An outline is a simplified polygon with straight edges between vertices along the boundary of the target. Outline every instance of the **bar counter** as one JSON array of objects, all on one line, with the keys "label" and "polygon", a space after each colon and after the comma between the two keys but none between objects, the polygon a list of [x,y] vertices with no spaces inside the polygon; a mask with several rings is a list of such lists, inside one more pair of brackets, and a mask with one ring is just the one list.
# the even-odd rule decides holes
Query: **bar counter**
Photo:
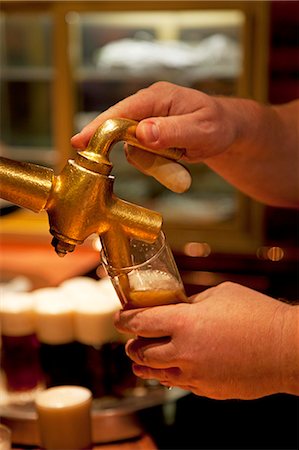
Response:
[{"label": "bar counter", "polygon": [[[158,448],[153,441],[149,435],[145,434],[136,438],[124,441],[118,441],[113,443],[109,443],[92,446],[92,450],[158,450]],[[28,445],[27,447],[13,446],[11,450],[28,450]],[[39,447],[30,447],[30,450],[35,450],[33,449],[39,450]]]}]

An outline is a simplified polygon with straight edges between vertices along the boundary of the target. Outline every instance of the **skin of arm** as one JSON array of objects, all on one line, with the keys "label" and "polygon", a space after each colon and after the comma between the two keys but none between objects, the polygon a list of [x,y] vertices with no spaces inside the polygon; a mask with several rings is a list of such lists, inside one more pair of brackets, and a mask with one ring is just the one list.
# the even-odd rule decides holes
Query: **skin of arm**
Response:
[{"label": "skin of arm", "polygon": [[193,392],[198,395],[216,399],[253,399],[276,393],[286,393],[299,395],[299,306],[290,305],[271,298],[248,288],[228,281],[194,296],[191,303],[185,303],[133,310],[120,311],[116,316],[115,323],[120,332],[133,334],[139,337],[127,341],[126,352],[133,361],[133,372],[141,378],[159,380],[162,384],[179,387]]},{"label": "skin of arm", "polygon": [[[299,100],[280,106],[266,106],[251,100],[207,95],[199,91],[165,82],[158,82],[121,101],[104,112],[91,122],[78,134],[72,138],[72,145],[79,149],[85,148],[97,127],[109,118],[124,117],[139,121],[136,133],[138,140],[147,147],[157,149],[176,147],[185,149],[183,160],[189,163],[204,163],[237,188],[257,200],[273,206],[290,207],[299,207]],[[172,185],[179,183],[178,178],[187,189],[190,184],[188,177],[178,164],[174,163],[167,164],[161,157],[157,165],[157,157],[131,148],[128,152],[128,160],[140,170],[155,177],[172,189]],[[184,191],[184,187],[179,187],[176,192]],[[177,179],[171,181],[172,176]]]}]

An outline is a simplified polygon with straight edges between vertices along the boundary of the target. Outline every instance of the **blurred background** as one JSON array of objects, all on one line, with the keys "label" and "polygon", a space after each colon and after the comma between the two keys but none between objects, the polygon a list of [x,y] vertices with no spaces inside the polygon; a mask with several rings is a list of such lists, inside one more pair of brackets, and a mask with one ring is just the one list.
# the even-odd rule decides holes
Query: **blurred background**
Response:
[{"label": "blurred background", "polygon": [[[51,167],[58,173],[74,152],[70,145],[70,137],[100,112],[138,90],[160,80],[165,80],[204,91],[210,94],[246,97],[267,103],[280,104],[299,97],[298,67],[299,63],[298,38],[299,5],[297,1],[86,1],[2,1],[0,20],[1,70],[1,131],[0,142],[2,155],[14,159],[34,162]],[[189,295],[226,280],[234,281],[273,296],[292,302],[298,300],[298,212],[291,210],[266,207],[243,195],[203,165],[190,168],[193,178],[192,188],[182,196],[171,193],[127,164],[122,150],[115,149],[110,155],[114,164],[115,190],[120,197],[161,212],[164,219],[164,228]],[[144,420],[162,448],[297,448],[298,405],[296,399],[288,396],[277,396],[252,402],[216,402],[189,396],[179,401],[175,422],[166,427],[158,410],[149,422],[144,411]],[[32,288],[54,286],[75,275],[95,277],[99,258],[94,239],[89,240],[65,261],[58,259],[51,248],[46,218],[1,202],[1,283],[8,283],[17,275],[26,275],[32,284]],[[194,447],[200,436],[200,447]]]}]

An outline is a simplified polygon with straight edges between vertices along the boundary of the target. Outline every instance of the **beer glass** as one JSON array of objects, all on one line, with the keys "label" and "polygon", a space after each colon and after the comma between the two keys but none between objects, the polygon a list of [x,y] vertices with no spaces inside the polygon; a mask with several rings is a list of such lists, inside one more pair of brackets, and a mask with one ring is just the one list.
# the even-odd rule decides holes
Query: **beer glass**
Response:
[{"label": "beer glass", "polygon": [[110,277],[122,305],[125,309],[146,307],[176,303],[188,301],[181,278],[179,273],[171,250],[162,231],[156,241],[152,244],[133,239],[130,240],[130,249],[132,264],[130,267],[120,268],[111,267],[102,248],[102,261],[107,273]]},{"label": "beer glass", "polygon": [[39,344],[35,332],[35,320],[33,302],[30,294],[21,292],[1,292],[1,306],[0,310],[1,332],[2,347],[1,348],[1,368],[5,376],[6,388],[11,393],[21,393],[33,391],[37,388],[42,380],[42,373],[39,361]]},{"label": "beer glass", "polygon": [[36,330],[37,336],[40,342],[40,359],[45,378],[46,387],[65,385],[81,385],[84,377],[85,356],[83,346],[75,340],[74,331],[74,309],[72,299],[64,293],[58,288],[44,288],[36,290],[33,295],[35,302],[36,324]]},{"label": "beer glass", "polygon": [[87,345],[100,346],[108,342],[114,341],[118,339],[119,335],[114,326],[113,318],[115,313],[120,307],[117,296],[109,279],[97,280],[86,277],[76,277],[62,283],[59,288],[67,297],[72,299],[74,314],[74,336],[77,341]]},{"label": "beer glass", "polygon": [[6,426],[0,423],[0,450],[11,450],[11,430]]},{"label": "beer glass", "polygon": [[76,277],[63,282],[60,286],[61,291],[71,298],[74,306],[74,336],[77,342],[81,344],[84,351],[85,358],[84,373],[84,386],[90,389],[94,398],[97,398],[113,394],[113,385],[114,381],[111,375],[111,353],[116,344],[121,338],[114,325],[114,315],[120,308],[120,304],[116,293],[109,279],[96,280],[86,277]]},{"label": "beer glass", "polygon": [[116,268],[110,265],[105,254],[104,249],[102,249],[102,263],[112,282],[124,309],[131,309],[178,303],[188,301],[180,275],[171,250],[162,230],[155,242],[151,244],[141,241],[133,239],[130,240],[130,252],[132,263],[131,267],[120,268]]},{"label": "beer glass", "polygon": [[92,449],[91,413],[92,397],[90,390],[80,386],[60,386],[51,388],[39,393],[36,397],[35,403],[38,417],[38,425],[41,443],[42,448],[52,450],[73,450]]}]

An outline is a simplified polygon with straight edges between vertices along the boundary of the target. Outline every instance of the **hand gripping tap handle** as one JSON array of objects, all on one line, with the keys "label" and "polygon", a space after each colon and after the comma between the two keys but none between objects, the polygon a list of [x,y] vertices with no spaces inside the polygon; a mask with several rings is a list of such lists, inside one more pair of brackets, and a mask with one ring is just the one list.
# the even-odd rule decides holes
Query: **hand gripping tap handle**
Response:
[{"label": "hand gripping tap handle", "polygon": [[[131,145],[139,148],[148,152],[153,153],[170,160],[177,161],[183,156],[185,150],[176,148],[168,148],[160,150],[151,149],[140,144],[136,137],[136,129],[139,122],[129,119],[118,118],[114,119],[109,119],[99,126],[92,137],[86,149],[77,153],[90,161],[97,163],[110,165],[108,157],[110,150],[114,143],[121,141],[124,141]],[[112,170],[107,168],[106,174]]]}]

